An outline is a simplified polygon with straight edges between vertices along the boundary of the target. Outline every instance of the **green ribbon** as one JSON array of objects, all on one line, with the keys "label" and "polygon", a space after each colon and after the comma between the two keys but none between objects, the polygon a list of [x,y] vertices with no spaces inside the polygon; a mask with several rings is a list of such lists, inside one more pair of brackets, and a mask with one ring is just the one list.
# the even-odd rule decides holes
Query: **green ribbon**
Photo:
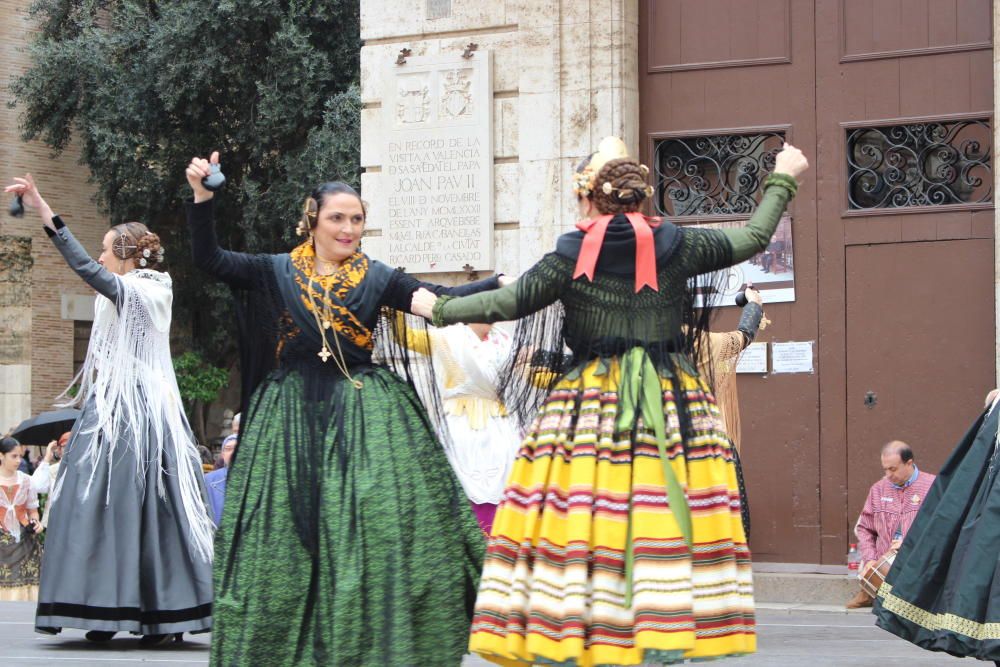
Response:
[{"label": "green ribbon", "polygon": [[[652,429],[655,434],[665,480],[669,505],[689,549],[693,543],[692,519],[684,490],[671,465],[666,448],[666,427],[662,397],[663,393],[660,377],[652,360],[643,348],[634,347],[624,354],[621,360],[621,381],[619,389],[619,410],[615,425],[618,432],[631,431],[635,425],[637,413],[642,418],[644,426]],[[631,607],[634,558],[632,539],[632,502],[630,493],[625,562],[626,591],[625,606]]]}]

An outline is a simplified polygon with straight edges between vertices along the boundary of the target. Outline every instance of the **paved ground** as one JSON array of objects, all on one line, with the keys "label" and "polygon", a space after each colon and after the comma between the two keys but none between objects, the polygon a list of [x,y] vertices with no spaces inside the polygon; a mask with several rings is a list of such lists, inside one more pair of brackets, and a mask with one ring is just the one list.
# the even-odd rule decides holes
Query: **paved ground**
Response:
[{"label": "paved ground", "polygon": [[[890,667],[896,665],[909,667],[972,666],[989,664],[966,660],[962,662],[946,655],[923,651],[875,627],[872,616],[866,613],[845,613],[834,608],[770,604],[762,605],[758,615],[759,631],[759,652],[752,656],[717,663],[729,667],[753,666],[758,667]],[[51,665],[106,667],[152,664],[185,666],[206,665],[208,660],[208,639],[206,635],[193,636],[183,643],[155,650],[139,650],[134,638],[117,639],[103,646],[88,644],[79,631],[67,631],[55,638],[34,634],[32,627],[34,604],[2,602],[0,606],[0,665],[7,667]],[[489,663],[469,656],[462,667],[485,667]]]}]

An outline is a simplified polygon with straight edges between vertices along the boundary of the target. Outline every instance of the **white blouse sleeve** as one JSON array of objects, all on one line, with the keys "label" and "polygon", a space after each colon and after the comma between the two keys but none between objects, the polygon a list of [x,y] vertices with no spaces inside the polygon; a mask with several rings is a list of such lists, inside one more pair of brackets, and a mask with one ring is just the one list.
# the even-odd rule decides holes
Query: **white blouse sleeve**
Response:
[{"label": "white blouse sleeve", "polygon": [[49,463],[43,461],[39,464],[34,472],[31,476],[31,490],[36,494],[47,493],[50,491],[52,483],[51,468]]}]

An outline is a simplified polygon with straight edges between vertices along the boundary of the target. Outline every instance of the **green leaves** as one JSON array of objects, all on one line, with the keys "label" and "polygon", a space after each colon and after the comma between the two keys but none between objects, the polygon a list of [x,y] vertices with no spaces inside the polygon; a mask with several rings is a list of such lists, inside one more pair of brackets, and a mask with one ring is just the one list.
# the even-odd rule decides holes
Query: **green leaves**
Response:
[{"label": "green leaves", "polygon": [[188,403],[199,402],[207,404],[215,400],[221,389],[227,385],[229,375],[226,369],[208,365],[202,356],[194,352],[187,352],[173,359],[173,364],[182,400]]},{"label": "green leaves", "polygon": [[[250,0],[232,1],[37,0],[31,9],[42,27],[31,47],[32,67],[11,84],[25,139],[40,139],[59,153],[74,139],[80,142],[82,159],[98,188],[97,201],[114,223],[130,220],[144,221],[166,241],[175,288],[175,322],[190,329],[188,344],[215,364],[226,364],[234,354],[229,296],[224,289],[206,288],[206,277],[192,269],[181,201],[190,195],[183,172],[190,159],[219,149],[227,179],[216,208],[220,242],[227,248],[255,252],[283,252],[295,244],[294,228],[302,201],[319,182],[338,179],[358,185],[360,169],[359,0]],[[59,208],[58,183],[39,183],[54,207]]]}]

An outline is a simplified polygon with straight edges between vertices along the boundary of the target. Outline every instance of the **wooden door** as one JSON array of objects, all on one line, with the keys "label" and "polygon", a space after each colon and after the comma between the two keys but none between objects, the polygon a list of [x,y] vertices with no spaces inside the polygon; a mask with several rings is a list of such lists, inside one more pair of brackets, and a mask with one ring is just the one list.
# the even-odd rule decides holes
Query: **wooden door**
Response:
[{"label": "wooden door", "polygon": [[[994,385],[994,283],[991,151],[993,98],[990,0],[939,2],[932,0],[817,0],[816,22],[827,28],[817,33],[816,54],[817,149],[814,174],[824,184],[818,189],[820,364],[823,562],[839,563],[868,488],[879,478],[879,451],[886,440],[909,438],[923,467],[935,472],[976,413],[986,392]],[[872,390],[878,403],[866,408],[865,397]]]},{"label": "wooden door", "polygon": [[967,239],[924,242],[853,245],[846,247],[847,440],[849,447],[847,478],[849,521],[859,513],[871,484],[881,477],[879,447],[892,440],[903,440],[913,447],[919,468],[936,473],[975,417],[982,411],[984,395],[993,382],[994,321],[992,272],[994,264],[993,239]]},{"label": "wooden door", "polygon": [[[662,212],[680,225],[748,219],[759,190],[761,153],[778,149],[783,138],[812,152],[816,142],[813,12],[812,3],[783,0],[641,0],[640,5],[640,123],[643,155],[664,190],[686,190],[671,202],[660,202]],[[739,388],[742,406],[744,467],[753,513],[751,545],[757,559],[818,563],[820,530],[818,374],[761,377],[741,375]],[[772,323],[761,340],[817,340],[815,180],[808,180],[792,206],[796,302],[769,305],[766,310]],[[705,179],[719,181],[719,172],[728,171],[728,190],[701,186],[695,178],[662,185],[671,159],[682,160],[684,167],[673,171],[706,169]],[[738,316],[737,307],[725,308],[716,325],[717,330],[734,329]],[[758,180],[743,189],[739,184],[740,172]]]},{"label": "wooden door", "polygon": [[[981,397],[993,382],[993,340],[992,43],[990,0],[640,0],[640,130],[642,154],[659,181],[659,207],[680,224],[747,219],[751,210],[732,205],[739,193],[705,193],[719,177],[700,180],[703,191],[665,174],[666,160],[744,136],[746,145],[763,142],[754,159],[784,138],[805,150],[813,166],[792,206],[795,302],[766,306],[772,324],[761,340],[815,342],[815,374],[740,376],[744,461],[753,514],[751,544],[757,560],[842,564],[864,489],[877,479],[879,442],[908,432],[928,468],[938,465],[975,412]],[[917,298],[934,303],[949,327],[943,326],[933,307],[928,314],[906,308]],[[715,325],[718,330],[733,328],[739,313],[728,307]],[[907,340],[906,354],[886,352],[891,339]],[[864,407],[869,389],[880,396],[875,408]],[[935,179],[953,183],[948,194],[933,186]],[[884,159],[881,167],[871,169],[873,151]],[[750,199],[757,175],[751,162]],[[961,327],[953,319],[972,312]],[[913,326],[925,317],[928,329]]]}]

